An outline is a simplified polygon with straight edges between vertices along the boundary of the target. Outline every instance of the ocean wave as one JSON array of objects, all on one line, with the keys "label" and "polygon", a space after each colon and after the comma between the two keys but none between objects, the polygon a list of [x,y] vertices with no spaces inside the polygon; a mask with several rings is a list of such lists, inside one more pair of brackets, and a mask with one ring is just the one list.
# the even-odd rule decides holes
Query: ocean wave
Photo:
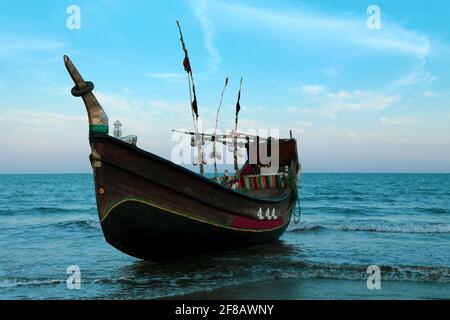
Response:
[{"label": "ocean wave", "polygon": [[25,286],[34,286],[53,285],[63,283],[65,282],[65,280],[59,279],[37,279],[17,278],[14,278],[10,279],[6,279],[0,280],[0,288],[6,289],[11,288],[13,288]]},{"label": "ocean wave", "polygon": [[64,221],[56,223],[54,225],[63,227],[67,228],[68,227],[73,227],[73,226],[85,228],[91,228],[100,229],[101,225],[98,219],[94,220],[95,219],[79,219],[81,220],[76,220]]},{"label": "ocean wave", "polygon": [[98,219],[92,219],[86,218],[88,219],[79,219],[60,221],[53,222],[45,224],[43,224],[35,226],[36,227],[47,227],[66,228],[71,228],[76,227],[90,229],[100,229],[100,223]]},{"label": "ocean wave", "polygon": [[94,206],[86,208],[68,207],[57,207],[59,206],[54,207],[50,207],[42,206],[43,207],[38,207],[29,209],[27,209],[31,211],[48,212],[52,213],[55,212],[86,212],[98,209]]},{"label": "ocean wave", "polygon": [[[157,298],[178,296],[198,292],[214,290],[229,286],[248,284],[279,279],[324,279],[343,280],[366,281],[368,277],[367,269],[369,265],[321,263],[308,261],[287,260],[282,263],[278,261],[274,264],[262,265],[254,264],[245,268],[245,272],[239,272],[240,268],[231,274],[226,269],[224,273],[213,270],[183,274],[177,273],[160,272],[152,273],[150,269],[148,273],[128,274],[126,276],[96,277],[92,275],[82,278],[82,286],[91,285],[110,288],[117,286],[122,294],[117,295],[116,291],[112,297],[107,294],[95,297],[102,299],[110,299]],[[384,265],[379,265],[381,273],[381,281],[423,282],[450,283],[450,268],[444,266]],[[10,290],[23,290],[23,287],[41,287],[65,285],[66,279],[42,278],[8,278],[0,280],[0,288],[6,292]]]},{"label": "ocean wave", "polygon": [[326,214],[351,215],[372,215],[376,214],[379,215],[380,213],[377,208],[357,207],[345,207],[323,206],[310,206],[303,204],[301,209],[309,212],[308,213]]},{"label": "ocean wave", "polygon": [[[0,280],[0,288],[13,288],[27,286],[42,286],[59,284],[67,282],[66,279],[43,279],[21,278],[9,278]],[[118,284],[139,285],[145,284],[148,282],[135,278],[126,277],[112,278],[99,278],[91,279],[83,277],[82,280],[85,283],[103,284],[106,285],[114,284]]]},{"label": "ocean wave", "polygon": [[287,230],[287,232],[303,232],[316,231],[326,229],[323,225],[316,224],[310,223],[301,222],[298,224],[290,224]]},{"label": "ocean wave", "polygon": [[[76,227],[80,228],[93,229],[100,229],[101,227],[100,223],[98,219],[80,218],[80,219],[52,221],[44,223],[38,223],[28,224],[23,227],[35,229],[38,228],[48,228],[67,229]],[[10,227],[10,229],[16,229],[15,225],[14,227]]]},{"label": "ocean wave", "polygon": [[445,208],[429,207],[424,208],[422,207],[415,207],[417,208],[413,208],[418,211],[432,213],[441,214],[450,213],[450,210]]},{"label": "ocean wave", "polygon": [[[393,215],[392,211],[388,211],[393,207],[391,206],[387,206],[380,203],[372,203],[372,205],[368,205],[362,206],[363,205],[355,206],[357,205],[351,206],[349,205],[345,207],[340,206],[324,205],[316,206],[302,202],[302,209],[310,213],[327,214],[329,213],[343,215]],[[408,215],[413,214],[437,214],[441,215],[450,213],[450,209],[441,207],[416,207],[400,206],[396,206],[396,211],[395,215],[408,214]]]},{"label": "ocean wave", "polygon": [[[273,277],[278,278],[315,278],[345,280],[364,280],[368,278],[367,269],[368,265],[334,264],[307,262],[298,262],[295,268],[293,266],[286,268],[275,269],[270,272]],[[442,283],[450,283],[450,268],[443,266],[425,266],[403,265],[394,266],[384,265],[379,265],[381,273],[381,279],[387,281],[433,282]]]},{"label": "ocean wave", "polygon": [[352,232],[352,231],[371,232],[401,233],[425,234],[444,233],[450,233],[450,224],[438,223],[414,224],[410,223],[406,224],[397,224],[384,222],[382,223],[364,223],[342,224],[329,224],[301,223],[297,225],[293,225],[289,226],[288,231],[295,232],[304,232],[322,230],[326,229],[330,230]]},{"label": "ocean wave", "polygon": [[[213,274],[209,272],[184,276],[176,276],[167,274],[160,278],[154,276],[145,278],[128,277],[94,279],[93,283],[109,285],[125,285],[133,287],[142,287],[151,288],[159,292],[155,295],[167,296],[181,294],[180,289],[183,293],[202,291],[206,288],[211,290],[226,286],[246,284],[268,280],[281,279],[315,279],[358,280],[367,280],[368,276],[367,270],[368,265],[320,263],[308,261],[288,261],[280,264],[279,260],[275,265],[266,265],[262,267],[255,266],[246,268],[246,272],[220,273],[214,272]],[[439,283],[450,283],[450,268],[443,266],[428,266],[400,265],[396,266],[386,265],[379,265],[382,281],[434,282]]]},{"label": "ocean wave", "polygon": [[69,212],[74,213],[84,213],[98,210],[95,206],[85,208],[81,208],[73,207],[74,208],[66,207],[62,207],[54,206],[56,207],[44,206],[37,206],[39,207],[24,208],[4,209],[0,209],[0,215],[17,215],[40,214],[45,214],[49,213],[53,214],[58,213],[65,213]]}]

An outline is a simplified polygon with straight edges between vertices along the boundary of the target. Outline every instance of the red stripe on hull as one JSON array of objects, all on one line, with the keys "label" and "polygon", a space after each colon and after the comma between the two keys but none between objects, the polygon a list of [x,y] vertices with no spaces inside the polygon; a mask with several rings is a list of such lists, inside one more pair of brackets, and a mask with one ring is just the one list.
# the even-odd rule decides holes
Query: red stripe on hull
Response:
[{"label": "red stripe on hull", "polygon": [[250,229],[266,229],[275,228],[281,226],[283,223],[283,219],[281,218],[276,219],[272,220],[257,220],[241,216],[237,216],[233,222],[231,226],[235,228]]}]

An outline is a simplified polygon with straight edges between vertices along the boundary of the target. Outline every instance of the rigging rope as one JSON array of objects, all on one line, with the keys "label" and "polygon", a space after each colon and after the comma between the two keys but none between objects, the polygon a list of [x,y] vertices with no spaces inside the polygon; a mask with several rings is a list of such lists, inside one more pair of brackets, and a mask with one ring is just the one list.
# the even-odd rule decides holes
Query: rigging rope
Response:
[{"label": "rigging rope", "polygon": [[287,183],[292,189],[294,193],[294,199],[296,202],[296,204],[293,210],[294,222],[297,225],[300,221],[302,212],[301,209],[300,197],[299,193],[302,188],[301,185],[301,172],[300,170],[300,175],[298,180],[297,177],[293,170],[290,170],[287,177]]}]

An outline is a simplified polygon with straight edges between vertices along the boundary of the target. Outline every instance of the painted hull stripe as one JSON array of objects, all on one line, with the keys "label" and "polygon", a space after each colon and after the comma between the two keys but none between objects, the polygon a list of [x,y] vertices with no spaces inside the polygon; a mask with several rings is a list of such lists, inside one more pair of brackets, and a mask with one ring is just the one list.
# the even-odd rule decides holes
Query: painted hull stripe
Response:
[{"label": "painted hull stripe", "polygon": [[104,133],[108,134],[109,130],[109,126],[108,125],[104,125],[92,124],[89,127],[89,131],[93,133]]},{"label": "painted hull stripe", "polygon": [[281,225],[274,228],[264,229],[246,229],[231,227],[219,224],[205,220],[200,218],[189,216],[188,214],[175,211],[165,208],[145,200],[138,199],[134,198],[127,198],[120,201],[111,206],[101,218],[100,223],[103,223],[113,209],[122,204],[126,202],[137,202],[145,204],[156,208],[160,210],[164,211],[187,218],[201,222],[219,227],[238,231],[257,232],[264,232],[276,230],[284,226],[289,223],[290,219],[286,222]]}]

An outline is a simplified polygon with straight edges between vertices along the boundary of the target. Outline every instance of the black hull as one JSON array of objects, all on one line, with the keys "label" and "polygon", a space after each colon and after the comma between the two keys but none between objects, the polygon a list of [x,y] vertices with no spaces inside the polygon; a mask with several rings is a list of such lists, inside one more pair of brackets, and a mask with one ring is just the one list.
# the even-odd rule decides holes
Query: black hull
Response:
[{"label": "black hull", "polygon": [[[255,245],[267,243],[276,240],[283,234],[289,223],[272,230],[264,231],[255,231],[241,230],[234,228],[228,228],[197,220],[163,210],[142,202],[132,201],[126,201],[112,209],[102,223],[103,232],[108,243],[125,253],[138,258],[147,259],[170,258],[215,253],[240,249]],[[126,248],[119,244],[126,243]]]}]

